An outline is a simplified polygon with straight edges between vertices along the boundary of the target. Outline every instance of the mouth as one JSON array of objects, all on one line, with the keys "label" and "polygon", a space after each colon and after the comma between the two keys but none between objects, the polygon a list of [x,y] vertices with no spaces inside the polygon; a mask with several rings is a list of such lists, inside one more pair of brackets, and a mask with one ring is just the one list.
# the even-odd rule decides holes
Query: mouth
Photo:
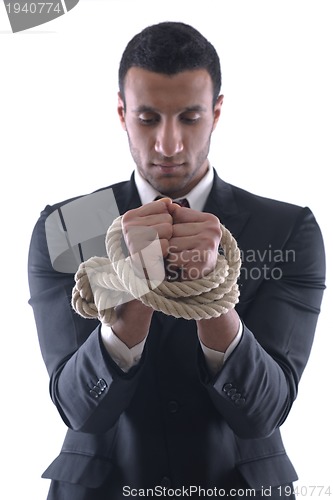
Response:
[{"label": "mouth", "polygon": [[157,163],[153,163],[153,166],[165,170],[173,170],[181,167],[185,164],[183,163],[179,163],[163,162],[159,163],[155,162]]}]

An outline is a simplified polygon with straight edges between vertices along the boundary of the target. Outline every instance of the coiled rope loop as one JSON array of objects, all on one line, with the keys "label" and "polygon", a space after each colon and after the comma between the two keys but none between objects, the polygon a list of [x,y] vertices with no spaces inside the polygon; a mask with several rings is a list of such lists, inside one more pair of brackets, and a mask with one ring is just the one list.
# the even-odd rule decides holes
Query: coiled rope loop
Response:
[{"label": "coiled rope loop", "polygon": [[122,248],[121,216],[114,220],[107,232],[105,242],[108,257],[93,257],[86,261],[81,263],[75,276],[75,284],[72,294],[72,306],[77,313],[85,318],[97,318],[104,323],[111,325],[116,321],[116,306],[135,298],[153,309],[178,318],[200,320],[219,316],[226,313],[237,304],[239,295],[237,280],[239,276],[241,263],[240,254],[236,241],[228,230],[221,223],[222,235],[220,245],[223,250],[224,255],[218,255],[215,269],[203,278],[186,281],[166,281],[155,283],[136,275],[131,264],[130,258],[124,256]]}]

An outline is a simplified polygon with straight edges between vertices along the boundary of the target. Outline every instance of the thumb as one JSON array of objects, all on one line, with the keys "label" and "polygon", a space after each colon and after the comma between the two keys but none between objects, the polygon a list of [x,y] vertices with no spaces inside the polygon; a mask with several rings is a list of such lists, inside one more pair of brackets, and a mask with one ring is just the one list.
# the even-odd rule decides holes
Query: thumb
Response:
[{"label": "thumb", "polygon": [[165,204],[167,207],[170,213],[169,206],[174,203],[172,203],[172,199],[168,197],[162,197],[154,201],[157,202],[161,202],[165,203]]},{"label": "thumb", "polygon": [[176,212],[177,210],[183,208],[178,204],[171,201],[173,200],[170,200],[171,202],[167,207],[170,214],[171,215],[173,216]]}]

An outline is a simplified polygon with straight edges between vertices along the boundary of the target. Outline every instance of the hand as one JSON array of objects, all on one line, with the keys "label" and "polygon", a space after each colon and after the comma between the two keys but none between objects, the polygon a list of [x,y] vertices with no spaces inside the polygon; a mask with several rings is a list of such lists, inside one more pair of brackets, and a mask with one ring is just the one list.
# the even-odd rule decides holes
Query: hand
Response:
[{"label": "hand", "polygon": [[172,203],[171,199],[167,198],[149,203],[138,208],[129,211],[124,214],[122,218],[122,228],[125,241],[130,254],[132,263],[136,274],[141,277],[147,277],[151,280],[158,280],[163,281],[165,275],[164,258],[166,258],[169,252],[169,240],[171,239],[173,231],[172,226],[173,220],[168,208]]},{"label": "hand", "polygon": [[218,247],[222,236],[220,222],[218,218],[212,214],[198,211],[180,206],[172,203],[168,205],[168,209],[172,216],[173,221],[172,232],[172,236],[168,243],[167,269],[170,277],[177,277],[181,280],[189,280],[198,279],[210,273],[215,268],[218,254]]}]

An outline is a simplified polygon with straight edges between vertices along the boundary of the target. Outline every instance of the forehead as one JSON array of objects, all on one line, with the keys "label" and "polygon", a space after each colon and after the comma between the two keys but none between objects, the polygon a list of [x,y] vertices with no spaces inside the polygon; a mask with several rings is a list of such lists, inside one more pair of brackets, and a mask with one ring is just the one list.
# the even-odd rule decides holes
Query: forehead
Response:
[{"label": "forehead", "polygon": [[179,108],[196,105],[207,105],[211,106],[213,95],[213,87],[211,78],[208,72],[204,69],[200,69],[180,72],[174,75],[167,75],[153,72],[137,67],[133,67],[128,70],[125,80],[124,91],[127,105],[139,106],[141,105],[150,106],[156,108],[166,106],[174,108]]}]

